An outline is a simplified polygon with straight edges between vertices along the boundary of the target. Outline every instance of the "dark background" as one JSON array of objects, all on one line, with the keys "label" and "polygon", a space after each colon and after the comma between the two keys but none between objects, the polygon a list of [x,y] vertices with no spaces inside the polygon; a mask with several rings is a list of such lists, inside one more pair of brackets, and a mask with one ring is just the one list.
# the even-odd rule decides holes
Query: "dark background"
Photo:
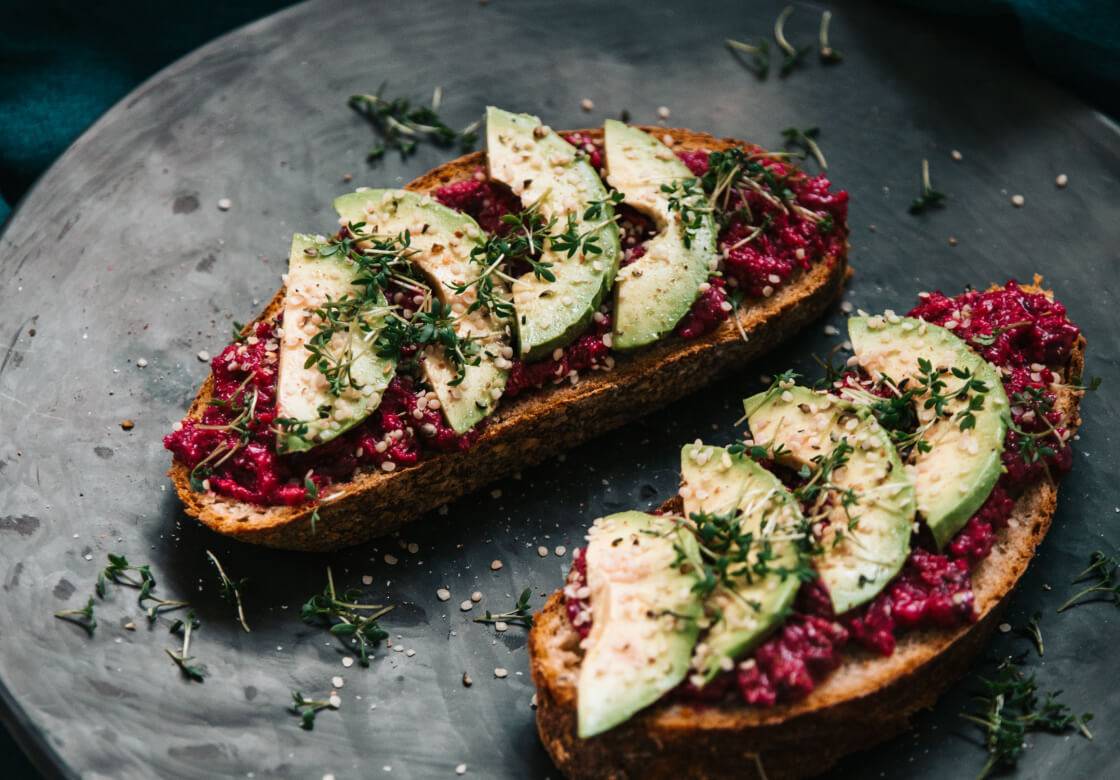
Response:
[{"label": "dark background", "polygon": [[[94,120],[151,74],[219,34],[291,4],[262,0],[170,4],[124,0],[101,3],[81,3],[41,0],[34,2],[0,2],[0,223],[42,172]],[[958,13],[959,23],[974,29],[991,46],[1058,81],[1090,103],[1114,115],[1120,114],[1120,36],[1115,2],[1020,2],[917,3],[935,13]],[[5,731],[0,730],[0,762],[5,777],[18,778],[37,776]]]}]

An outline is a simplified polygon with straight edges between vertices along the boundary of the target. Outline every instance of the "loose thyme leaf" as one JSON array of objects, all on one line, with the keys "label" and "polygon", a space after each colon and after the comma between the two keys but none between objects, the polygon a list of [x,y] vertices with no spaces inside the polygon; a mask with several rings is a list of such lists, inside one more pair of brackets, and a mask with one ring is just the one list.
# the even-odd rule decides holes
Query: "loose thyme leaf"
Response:
[{"label": "loose thyme leaf", "polygon": [[85,606],[81,609],[60,611],[53,613],[55,617],[62,620],[73,623],[81,627],[87,634],[89,638],[93,638],[97,625],[97,621],[94,615],[94,598],[90,597]]},{"label": "loose thyme leaf", "polygon": [[327,585],[322,594],[313,596],[301,607],[301,617],[306,623],[322,625],[350,651],[357,656],[362,666],[368,666],[370,655],[382,641],[388,638],[388,633],[378,625],[377,619],[391,611],[394,607],[360,603],[362,595],[358,589],[350,589],[340,594],[336,592],[331,569],[327,566]]},{"label": "loose thyme leaf", "polygon": [[475,618],[473,622],[486,624],[503,623],[518,625],[527,628],[531,628],[533,624],[532,609],[530,604],[531,588],[527,587],[521,593],[513,609],[502,613],[492,613],[487,610],[483,618]]},{"label": "loose thyme leaf", "polygon": [[945,194],[934,189],[931,183],[928,159],[922,159],[922,167],[921,186],[920,195],[911,202],[908,212],[914,215],[920,214],[931,208],[943,206],[946,198]]},{"label": "loose thyme leaf", "polygon": [[227,575],[215,554],[207,549],[205,553],[214,565],[219,575],[219,592],[222,599],[235,606],[239,623],[247,634],[250,630],[245,618],[241,595],[241,591],[249,581],[244,578],[235,582]]},{"label": "loose thyme leaf", "polygon": [[802,63],[805,56],[812,48],[808,46],[796,47],[791,44],[785,36],[784,27],[787,20],[794,11],[794,5],[786,7],[778,16],[774,25],[774,37],[783,53],[783,61],[779,72],[782,77],[786,76]]},{"label": "loose thyme leaf", "polygon": [[827,170],[828,166],[822,150],[815,140],[819,133],[819,127],[812,127],[803,130],[791,127],[781,131],[786,147],[793,146],[800,146],[808,153],[812,155],[822,170]]},{"label": "loose thyme leaf", "polygon": [[983,778],[999,767],[1013,767],[1026,748],[1025,737],[1028,732],[1043,731],[1059,734],[1075,728],[1087,739],[1093,739],[1087,725],[1093,716],[1090,712],[1077,717],[1065,704],[1056,701],[1061,691],[1048,693],[1040,699],[1034,674],[1025,674],[1012,659],[1008,658],[999,665],[994,679],[980,678],[982,689],[976,700],[979,710],[961,713],[962,718],[983,729],[989,757],[978,778]]},{"label": "loose thyme leaf", "polygon": [[164,649],[167,654],[179,668],[182,674],[189,680],[203,683],[208,670],[204,665],[194,664],[195,660],[189,653],[193,630],[200,628],[200,622],[192,611],[187,614],[185,619],[173,621],[169,630],[173,634],[181,634],[183,639],[180,651],[177,653],[169,649]]},{"label": "loose thyme leaf", "polygon": [[1081,590],[1069,599],[1057,610],[1059,613],[1071,608],[1098,601],[1110,602],[1115,606],[1120,606],[1120,580],[1118,580],[1118,569],[1120,569],[1120,559],[1098,550],[1092,553],[1088,567],[1073,580],[1074,583],[1090,582],[1091,584]]},{"label": "loose thyme leaf", "polygon": [[1033,642],[1040,658],[1044,655],[1044,647],[1042,635],[1039,623],[1041,616],[1041,612],[1035,612],[1025,626],[1017,629],[1016,633],[1029,639]]},{"label": "loose thyme leaf", "polygon": [[[725,43],[729,50],[734,54],[749,68],[753,71],[759,80],[764,80],[769,72],[770,63],[768,42],[762,41],[756,45],[726,38]],[[739,55],[745,55],[751,59],[746,60]]]},{"label": "loose thyme leaf", "polygon": [[832,15],[831,11],[825,11],[822,13],[819,31],[819,53],[821,61],[827,64],[833,64],[842,61],[843,57],[842,53],[834,48],[830,45],[828,32]]},{"label": "loose thyme leaf", "polygon": [[389,148],[398,151],[403,159],[415,152],[418,140],[426,140],[440,147],[458,146],[464,152],[472,150],[478,139],[478,121],[456,131],[443,122],[438,114],[441,92],[437,87],[430,107],[414,106],[405,98],[388,99],[381,96],[385,86],[384,83],[375,94],[360,94],[349,97],[348,106],[365,117],[381,139],[372,147],[367,156],[371,162],[381,159]]},{"label": "loose thyme leaf", "polygon": [[288,707],[288,711],[295,715],[300,717],[300,727],[306,730],[313,730],[317,713],[325,709],[338,709],[332,700],[314,700],[306,698],[299,690],[291,690],[293,704]]}]

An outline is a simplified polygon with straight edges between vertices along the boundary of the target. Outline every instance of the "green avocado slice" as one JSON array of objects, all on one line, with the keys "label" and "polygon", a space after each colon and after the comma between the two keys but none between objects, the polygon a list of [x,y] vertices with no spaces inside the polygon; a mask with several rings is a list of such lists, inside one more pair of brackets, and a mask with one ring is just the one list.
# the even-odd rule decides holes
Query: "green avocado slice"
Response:
[{"label": "green avocado slice", "polygon": [[[644,256],[619,271],[615,287],[613,347],[620,350],[633,349],[651,344],[672,331],[690,309],[717,262],[716,245],[717,231],[704,194],[697,184],[690,193],[663,191],[696,179],[686,165],[664,144],[648,133],[615,120],[607,120],[604,126],[607,181],[623,195],[625,203],[653,220],[657,233],[646,245]],[[671,197],[697,209],[699,225],[686,230],[681,211],[670,208]]]},{"label": "green avocado slice", "polygon": [[361,422],[379,406],[382,395],[395,373],[395,362],[377,356],[375,342],[389,311],[383,295],[359,318],[355,318],[347,331],[336,333],[328,346],[330,354],[339,355],[350,352],[350,382],[338,395],[333,394],[326,377],[317,365],[306,365],[311,354],[306,348],[320,329],[310,321],[315,311],[329,301],[336,301],[361,292],[353,283],[358,270],[352,262],[336,255],[319,256],[326,239],[297,233],[292,240],[283,308],[282,335],[279,346],[277,400],[277,418],[289,421],[277,432],[277,449],[281,454],[304,451],[335,438]]},{"label": "green avocado slice", "polygon": [[683,500],[685,517],[691,519],[698,514],[724,515],[737,510],[740,533],[752,535],[747,560],[732,565],[728,570],[737,573],[734,588],[717,587],[706,600],[705,612],[715,618],[694,652],[692,667],[698,671],[693,681],[700,686],[725,670],[731,669],[735,660],[749,652],[783,621],[791,608],[801,582],[798,573],[801,554],[799,547],[805,536],[805,522],[796,501],[776,476],[747,457],[730,453],[726,448],[696,443],[684,446],[681,453],[682,485],[680,492]]},{"label": "green avocado slice", "polygon": [[[538,278],[531,271],[521,275],[511,286],[516,313],[514,327],[520,358],[529,361],[541,358],[572,341],[586,329],[604,296],[613,284],[621,252],[613,206],[605,201],[608,191],[594,168],[576,149],[532,115],[510,113],[494,107],[487,108],[487,155],[490,179],[505,183],[526,207],[535,206],[546,222],[555,219],[552,235],[567,230],[569,217],[578,236],[589,233],[599,251],[559,251],[550,241],[539,259],[550,264],[555,281]],[[597,216],[586,220],[588,203],[602,202]]]},{"label": "green avocado slice", "polygon": [[[426,381],[435,392],[449,426],[458,433],[466,432],[495,409],[506,384],[512,351],[509,347],[505,325],[482,310],[468,313],[467,309],[477,297],[473,286],[458,295],[451,286],[469,281],[481,270],[469,261],[470,251],[484,241],[483,231],[471,217],[453,210],[424,195],[404,190],[367,189],[341,196],[334,201],[334,206],[346,224],[364,223],[363,233],[391,237],[407,232],[411,252],[407,258],[428,280],[434,295],[457,315],[456,332],[460,338],[475,340],[480,346],[477,365],[467,365],[461,382],[457,382],[458,372],[441,348],[429,347],[425,354],[423,369]],[[494,279],[495,286],[501,287],[502,281]]]},{"label": "green avocado slice", "polygon": [[593,620],[578,677],[578,734],[582,739],[607,731],[659,699],[685,678],[696,637],[701,606],[692,589],[698,579],[695,574],[684,571],[678,560],[678,550],[690,558],[697,555],[696,540],[673,519],[632,511],[599,518],[592,526],[586,551],[587,576]]},{"label": "green avocado slice", "polygon": [[[909,466],[916,491],[918,513],[928,526],[939,548],[944,547],[986,501],[1002,472],[1001,460],[1010,409],[999,371],[949,330],[917,319],[887,315],[852,317],[847,324],[857,363],[876,381],[904,382],[911,388],[922,379],[919,360],[926,360],[934,370],[942,370],[946,387],[941,394],[953,395],[966,381],[954,371],[982,382],[986,390],[947,400],[940,416],[924,403],[929,397],[928,391],[914,398],[919,426],[928,426],[922,436],[929,450],[912,449]],[[973,424],[964,423],[964,414],[970,413]],[[983,404],[978,408],[968,408],[976,403]]]},{"label": "green avocado slice", "polygon": [[821,487],[819,513],[827,516],[827,524],[811,515],[809,521],[818,523],[820,550],[813,563],[829,592],[834,610],[839,615],[874,598],[901,569],[909,553],[915,513],[914,487],[889,437],[866,408],[785,381],[743,402],[755,444],[767,447],[771,456],[781,464],[801,470]]}]

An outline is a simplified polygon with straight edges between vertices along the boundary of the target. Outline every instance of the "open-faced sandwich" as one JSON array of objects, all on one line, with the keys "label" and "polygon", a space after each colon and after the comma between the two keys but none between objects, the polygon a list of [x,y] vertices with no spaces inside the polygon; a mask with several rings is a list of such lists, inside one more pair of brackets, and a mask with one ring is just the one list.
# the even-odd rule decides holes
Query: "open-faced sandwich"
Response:
[{"label": "open-faced sandwich", "polygon": [[500,477],[668,403],[779,343],[822,313],[841,291],[847,271],[847,194],[794,167],[786,157],[748,144],[684,130],[633,127],[609,120],[603,129],[558,133],[532,117],[491,108],[487,115],[487,149],[436,168],[401,190],[363,188],[335,200],[340,226],[332,236],[295,235],[284,287],[213,361],[212,371],[184,419],[164,440],[175,457],[170,474],[187,512],[216,531],[259,544],[303,550],[331,549],[369,539]]},{"label": "open-faced sandwich", "polygon": [[1060,304],[1036,282],[957,295],[925,294],[909,315],[861,315],[848,320],[853,358],[821,391],[802,386],[788,373],[745,402],[746,437],[730,446],[686,445],[682,452],[680,493],[654,513],[625,512],[596,520],[562,590],[553,595],[535,619],[529,642],[541,738],[558,767],[573,778],[798,777],[820,773],[844,755],[894,736],[972,663],[997,624],[997,615],[1051,524],[1059,478],[1073,464],[1069,442],[1078,426],[1085,341]]}]

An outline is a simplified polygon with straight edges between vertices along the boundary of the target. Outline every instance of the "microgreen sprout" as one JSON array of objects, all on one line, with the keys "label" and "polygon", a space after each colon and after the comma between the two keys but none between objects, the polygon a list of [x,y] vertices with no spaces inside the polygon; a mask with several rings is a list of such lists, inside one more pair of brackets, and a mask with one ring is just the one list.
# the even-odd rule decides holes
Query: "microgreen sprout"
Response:
[{"label": "microgreen sprout", "polygon": [[414,153],[420,140],[427,140],[441,147],[458,146],[463,152],[471,150],[477,142],[479,121],[474,122],[457,131],[445,124],[438,114],[442,98],[442,90],[437,87],[434,91],[430,107],[412,105],[410,101],[404,98],[387,99],[381,96],[386,84],[382,84],[375,94],[356,94],[349,98],[348,105],[368,120],[380,137],[380,141],[371,148],[367,156],[370,161],[380,160],[389,149],[398,151],[403,159]]},{"label": "microgreen sprout", "polygon": [[517,600],[513,609],[502,613],[493,613],[486,611],[483,618],[475,618],[473,622],[490,624],[499,623],[513,624],[527,628],[531,628],[533,624],[533,619],[530,602],[531,594],[531,588],[527,587],[521,593]]},{"label": "microgreen sprout", "polygon": [[210,549],[204,552],[214,565],[219,575],[219,591],[221,598],[231,605],[235,606],[239,623],[246,633],[250,632],[245,617],[241,596],[241,591],[249,580],[243,578],[238,581],[232,580],[227,574],[215,554]]},{"label": "microgreen sprout", "polygon": [[800,146],[808,153],[812,155],[822,170],[827,170],[828,166],[827,161],[819,145],[815,140],[819,134],[819,127],[813,127],[803,129],[790,127],[781,131],[786,147],[795,146]]},{"label": "microgreen sprout", "polygon": [[62,620],[73,623],[81,627],[87,634],[92,639],[98,624],[94,614],[94,598],[90,596],[85,606],[81,609],[65,610],[53,613],[55,617]]},{"label": "microgreen sprout", "polygon": [[362,595],[358,589],[349,589],[339,595],[336,591],[330,566],[327,566],[327,585],[322,594],[314,595],[301,607],[301,618],[308,623],[319,623],[327,627],[330,633],[352,652],[356,654],[362,666],[368,666],[371,652],[375,651],[380,642],[388,638],[388,633],[378,625],[376,620],[392,610],[393,606],[359,603]]},{"label": "microgreen sprout", "polygon": [[922,160],[921,188],[919,196],[912,201],[909,207],[909,213],[916,215],[935,207],[942,207],[946,198],[945,194],[934,189],[931,183],[929,162],[927,158]]}]

